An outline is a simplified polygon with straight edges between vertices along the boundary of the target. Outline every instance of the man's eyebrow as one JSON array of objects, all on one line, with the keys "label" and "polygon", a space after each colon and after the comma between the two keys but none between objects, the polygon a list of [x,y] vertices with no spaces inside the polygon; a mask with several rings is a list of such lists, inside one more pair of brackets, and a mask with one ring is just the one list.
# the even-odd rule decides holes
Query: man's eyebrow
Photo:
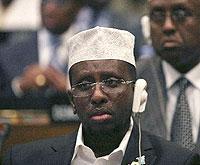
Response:
[{"label": "man's eyebrow", "polygon": [[190,10],[192,9],[190,7],[185,5],[186,4],[180,3],[174,5],[173,4],[172,9],[180,9],[178,8]]},{"label": "man's eyebrow", "polygon": [[152,10],[165,10],[165,7],[161,6],[155,6],[150,9]]},{"label": "man's eyebrow", "polygon": [[88,81],[94,81],[94,78],[93,77],[88,75],[86,75],[78,77],[77,81],[76,79],[77,82]]},{"label": "man's eyebrow", "polygon": [[112,78],[110,77],[117,78],[122,78],[122,76],[116,73],[112,72],[105,72],[107,73],[103,73],[101,76],[101,79]]},{"label": "man's eyebrow", "polygon": [[166,10],[164,7],[160,6],[156,6],[152,7],[149,11],[149,14],[151,14],[156,11],[163,12]]}]

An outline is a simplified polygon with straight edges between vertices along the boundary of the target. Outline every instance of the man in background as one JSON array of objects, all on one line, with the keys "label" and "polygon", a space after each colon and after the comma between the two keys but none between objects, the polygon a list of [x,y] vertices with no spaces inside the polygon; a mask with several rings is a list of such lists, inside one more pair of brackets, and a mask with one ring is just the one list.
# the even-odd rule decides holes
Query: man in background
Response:
[{"label": "man in background", "polygon": [[[82,0],[41,0],[41,8],[42,28],[36,32],[32,32],[28,35],[21,41],[10,45],[6,45],[0,52],[1,56],[1,65],[8,79],[6,83],[8,87],[4,91],[8,96],[27,97],[49,97],[53,95],[58,92],[64,92],[66,89],[66,73],[67,59],[65,47],[66,45],[66,40],[72,36],[79,31],[80,31],[79,27],[75,25],[76,17],[78,13],[82,6]],[[11,91],[8,95],[7,91]]]},{"label": "man in background", "polygon": [[138,64],[138,77],[141,77],[147,80],[148,84],[148,88],[149,98],[144,116],[142,116],[142,127],[146,130],[163,137],[191,150],[199,150],[200,138],[200,117],[199,105],[200,95],[200,78],[199,74],[200,68],[200,49],[199,45],[200,39],[200,13],[199,9],[200,5],[200,1],[192,0],[149,0],[149,13],[152,44],[156,52],[156,56],[147,60],[141,60]]}]

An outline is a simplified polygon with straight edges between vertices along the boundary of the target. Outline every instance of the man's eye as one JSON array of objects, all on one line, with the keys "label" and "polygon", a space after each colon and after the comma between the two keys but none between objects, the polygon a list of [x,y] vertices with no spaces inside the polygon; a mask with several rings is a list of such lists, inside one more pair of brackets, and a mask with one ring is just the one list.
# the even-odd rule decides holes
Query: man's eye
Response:
[{"label": "man's eye", "polygon": [[111,78],[113,79],[108,79],[103,81],[103,82],[106,86],[114,88],[114,87],[118,87],[121,83],[122,82],[118,79],[117,79]]},{"label": "man's eye", "polygon": [[82,91],[89,90],[91,88],[92,84],[91,82],[83,82],[76,85],[76,87],[77,89]]},{"label": "man's eye", "polygon": [[156,11],[152,11],[150,14],[150,19],[155,22],[163,22],[165,19],[165,12],[160,10],[155,10]]},{"label": "man's eye", "polygon": [[180,21],[178,22],[184,21],[187,17],[192,15],[192,13],[184,9],[176,9],[175,11],[174,9],[172,16],[175,21]]}]

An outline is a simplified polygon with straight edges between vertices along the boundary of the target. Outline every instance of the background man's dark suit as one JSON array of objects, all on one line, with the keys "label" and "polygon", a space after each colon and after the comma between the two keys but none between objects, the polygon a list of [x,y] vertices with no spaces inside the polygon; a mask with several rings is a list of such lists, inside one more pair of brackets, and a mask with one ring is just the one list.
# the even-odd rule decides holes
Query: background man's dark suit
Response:
[{"label": "background man's dark suit", "polygon": [[[46,38],[38,32],[40,32],[40,30],[37,32],[31,32],[27,36],[23,36],[22,40],[18,41],[14,40],[13,44],[9,43],[1,48],[0,53],[2,59],[0,63],[5,72],[6,78],[8,76],[6,84],[10,87],[13,78],[20,75],[20,79],[15,83],[15,87],[22,90],[26,96],[35,96],[35,95],[40,97],[44,95],[54,95],[55,92],[60,91],[65,91],[66,87],[66,77],[63,73],[56,69],[57,67],[60,68],[62,67],[58,61],[53,58],[51,60],[56,63],[55,65],[50,61],[51,65],[44,69],[40,67],[39,62],[44,60],[38,60],[40,57],[40,51],[46,48],[49,49],[53,48],[57,51],[56,43],[60,48],[65,40],[65,36],[68,35],[68,31],[70,33],[68,37],[81,29],[76,29],[76,27],[72,27],[72,25],[76,19],[76,17],[82,7],[83,3],[82,1],[72,0],[74,1],[44,1],[42,0],[40,4],[41,9],[42,33],[45,34],[45,32],[43,33],[43,29],[45,29],[50,37],[46,39],[52,44],[49,48],[45,44],[44,48],[40,48],[41,43],[38,44],[37,34],[41,35],[41,38]],[[43,76],[44,80],[42,84],[34,80],[39,76]],[[20,93],[20,90],[16,90],[15,89],[16,93]],[[59,39],[62,39],[60,44]],[[52,49],[53,54],[57,54],[53,51]],[[66,68],[65,63],[63,68]],[[35,65],[29,65],[33,63]],[[28,76],[32,74],[34,76]],[[44,88],[49,90],[43,90]],[[57,38],[57,40],[53,39]],[[42,56],[46,54],[42,54]],[[7,90],[4,91],[7,92]]]},{"label": "background man's dark suit", "polygon": [[14,78],[22,73],[25,67],[29,65],[34,63],[38,63],[38,47],[37,36],[37,32],[30,32],[20,41],[11,45],[5,45],[5,46],[1,48],[0,53],[1,61],[0,59],[0,64],[5,71],[5,74],[7,78],[7,83],[6,81],[7,86],[11,88],[11,83],[13,79]]},{"label": "background man's dark suit", "polygon": [[[152,57],[154,58],[139,61],[137,64],[137,72],[138,78],[143,78],[147,81],[148,87],[147,86],[148,95],[148,99],[146,107],[146,110],[142,116],[142,129],[147,130],[156,135],[166,138],[166,131],[167,131],[165,122],[166,116],[166,100],[167,102],[166,84],[163,72],[161,65],[161,61],[159,57],[159,56]],[[200,136],[198,136],[198,142],[196,143],[200,143]],[[195,149],[198,150],[199,154],[200,152],[200,147],[199,147]]]},{"label": "background man's dark suit", "polygon": [[[11,152],[6,155],[3,165],[19,164],[22,165],[39,165],[43,164],[48,165],[70,165],[71,161],[73,155],[75,144],[77,132],[74,133],[67,136],[58,137],[48,140],[43,140],[29,144],[19,145],[12,149]],[[179,151],[179,147],[175,146],[173,148],[173,144],[168,145],[168,142],[147,133],[143,131],[142,142],[142,155],[145,155],[145,161],[147,165],[162,165],[166,164],[181,165],[186,165],[193,164],[197,165],[198,158],[196,157],[195,163],[191,163],[191,158],[194,154],[187,150],[183,150]],[[138,128],[134,127],[124,156],[122,164],[125,165],[132,163],[139,156],[138,151]]]},{"label": "background man's dark suit", "polygon": [[[6,45],[1,47],[0,52],[0,66],[2,67],[2,71],[4,74],[2,75],[4,78],[2,82],[3,84],[1,88],[1,91],[0,96],[5,102],[3,105],[1,104],[2,107],[15,108],[17,107],[22,108],[39,108],[47,108],[52,106],[50,105],[55,103],[54,102],[62,103],[65,102],[66,104],[67,96],[67,95],[63,93],[57,92],[55,89],[51,88],[46,88],[42,90],[30,90],[25,92],[22,98],[17,98],[13,91],[11,85],[14,78],[21,75],[26,67],[32,64],[35,64],[39,62],[38,38],[38,32],[31,31],[33,32],[27,32],[22,39],[15,43],[13,42],[12,44]],[[59,98],[63,97],[63,99]],[[12,105],[10,101],[12,101]]]}]

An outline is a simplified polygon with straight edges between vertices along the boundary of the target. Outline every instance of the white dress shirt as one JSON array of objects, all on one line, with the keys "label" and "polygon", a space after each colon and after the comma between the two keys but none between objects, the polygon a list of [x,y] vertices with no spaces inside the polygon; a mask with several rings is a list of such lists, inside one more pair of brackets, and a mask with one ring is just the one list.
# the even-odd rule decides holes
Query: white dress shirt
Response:
[{"label": "white dress shirt", "polygon": [[178,94],[179,96],[179,91],[178,87],[173,84],[182,76],[183,76],[189,80],[191,84],[186,90],[186,94],[188,101],[189,106],[192,119],[192,128],[193,138],[193,142],[196,142],[198,137],[199,130],[200,116],[200,75],[199,77],[200,69],[200,63],[187,73],[183,75],[182,75],[176,70],[168,63],[165,60],[162,64],[165,77],[166,81],[167,94],[168,96],[166,114],[167,137],[170,141],[171,128],[172,123],[176,105]]},{"label": "white dress shirt", "polygon": [[120,165],[123,159],[124,154],[127,147],[128,142],[133,128],[133,120],[131,117],[131,120],[129,128],[123,139],[120,144],[118,148],[117,148],[112,152],[108,155],[96,158],[94,152],[88,147],[84,145],[84,140],[82,134],[82,124],[80,125],[77,136],[75,148],[71,163],[71,165],[111,165]]}]

